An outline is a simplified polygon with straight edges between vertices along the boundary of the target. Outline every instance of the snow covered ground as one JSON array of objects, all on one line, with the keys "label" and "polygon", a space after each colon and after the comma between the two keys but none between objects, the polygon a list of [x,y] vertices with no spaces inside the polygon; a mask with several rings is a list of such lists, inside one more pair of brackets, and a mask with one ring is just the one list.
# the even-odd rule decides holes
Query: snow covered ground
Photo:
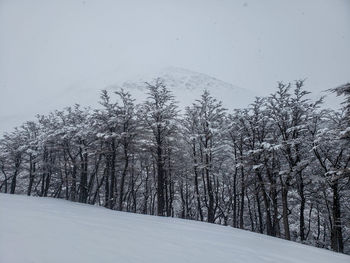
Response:
[{"label": "snow covered ground", "polygon": [[209,262],[213,263],[224,262],[276,262],[295,263],[350,262],[350,257],[329,251],[245,231],[211,224],[178,219],[149,216],[118,212],[97,207],[53,199],[0,194],[0,263],[27,263],[81,262],[85,263],[92,262],[124,262]]}]

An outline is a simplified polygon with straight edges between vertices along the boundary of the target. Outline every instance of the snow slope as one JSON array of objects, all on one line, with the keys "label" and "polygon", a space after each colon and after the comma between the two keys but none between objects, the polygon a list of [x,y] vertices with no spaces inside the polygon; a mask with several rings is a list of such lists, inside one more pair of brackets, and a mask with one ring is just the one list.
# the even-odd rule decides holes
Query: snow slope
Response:
[{"label": "snow slope", "polygon": [[244,89],[205,74],[182,68],[176,67],[167,67],[160,70],[144,74],[131,80],[125,81],[121,84],[117,85],[113,85],[108,88],[112,90],[121,87],[131,92],[138,101],[143,101],[147,92],[145,82],[151,83],[156,78],[161,78],[167,86],[173,93],[181,108],[183,108],[190,105],[200,98],[204,90],[210,91],[211,95],[217,99],[222,101],[224,106],[231,110],[246,107],[254,101],[255,96],[259,96],[259,93],[254,93],[250,90]]},{"label": "snow slope", "polygon": [[350,262],[350,257],[329,251],[245,231],[217,225],[171,218],[164,218],[112,211],[100,207],[96,207],[54,199],[0,194],[0,263],[39,263],[72,262],[76,263],[101,262],[125,263],[130,262],[216,262],[242,262],[247,263],[254,262],[319,263],[333,262]]},{"label": "snow slope", "polygon": [[8,115],[6,111],[0,112],[0,136],[5,132],[12,131],[13,127],[21,125],[23,122],[34,119],[35,114],[47,114],[52,111],[76,104],[77,103],[83,106],[100,107],[98,103],[101,89],[105,89],[112,92],[120,88],[123,88],[131,93],[138,103],[145,100],[147,91],[145,82],[151,82],[156,78],[162,78],[167,86],[172,90],[181,108],[191,105],[197,98],[198,100],[205,89],[209,90],[213,96],[219,100],[222,100],[225,107],[231,110],[237,108],[245,107],[253,101],[255,96],[262,95],[246,89],[240,88],[228,83],[202,73],[195,72],[191,70],[175,67],[167,67],[165,68],[146,70],[142,73],[128,74],[119,74],[116,72],[106,74],[102,74],[94,79],[93,81],[88,79],[77,83],[59,92],[47,97],[40,97],[36,98],[26,107],[25,115],[20,108]]}]

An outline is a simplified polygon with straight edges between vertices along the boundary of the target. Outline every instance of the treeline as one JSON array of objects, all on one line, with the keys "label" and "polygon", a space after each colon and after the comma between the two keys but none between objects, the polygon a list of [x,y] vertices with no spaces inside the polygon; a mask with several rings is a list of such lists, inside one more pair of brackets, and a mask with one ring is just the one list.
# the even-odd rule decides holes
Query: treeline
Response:
[{"label": "treeline", "polygon": [[346,253],[350,253],[350,97],[350,85],[345,85],[334,90],[347,99],[342,110],[337,111],[321,109],[322,99],[314,102],[307,98],[308,92],[304,90],[303,81],[287,84],[280,83],[275,93],[265,98],[258,98],[246,108],[229,112],[207,91],[184,111],[180,111],[171,92],[162,80],[158,79],[151,84],[146,83],[147,97],[143,103],[137,104],[128,92],[121,90],[111,94],[102,90],[99,109],[82,108],[78,105],[37,118],[4,135],[0,142],[0,192],[59,198],[85,203],[95,204],[122,211],[164,216],[178,217],[232,226]]}]

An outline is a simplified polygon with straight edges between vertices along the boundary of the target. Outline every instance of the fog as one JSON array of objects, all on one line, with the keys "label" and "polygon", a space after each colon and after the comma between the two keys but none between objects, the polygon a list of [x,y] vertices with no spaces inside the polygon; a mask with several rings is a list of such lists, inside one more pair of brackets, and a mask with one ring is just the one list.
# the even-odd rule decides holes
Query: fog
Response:
[{"label": "fog", "polygon": [[[307,88],[318,96],[322,91],[350,81],[350,0],[248,0],[244,1],[222,0],[180,0],[175,1],[153,0],[149,1],[89,0],[80,1],[48,0],[0,0],[0,133],[11,130],[14,126],[39,114],[75,103],[92,104],[91,99],[85,99],[87,93],[98,94],[98,90],[144,73],[170,66],[178,67],[204,73],[239,87],[253,91],[258,95],[266,95],[274,91],[277,81],[287,82],[305,78]],[[336,107],[332,100],[329,106]]]}]

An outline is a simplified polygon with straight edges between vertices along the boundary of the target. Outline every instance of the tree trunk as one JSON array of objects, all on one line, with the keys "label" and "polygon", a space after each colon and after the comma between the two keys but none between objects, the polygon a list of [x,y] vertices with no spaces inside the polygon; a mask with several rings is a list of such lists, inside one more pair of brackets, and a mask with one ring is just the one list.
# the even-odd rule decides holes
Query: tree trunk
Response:
[{"label": "tree trunk", "polygon": [[160,136],[158,136],[157,149],[157,212],[158,216],[164,216],[164,172],[163,165],[162,146]]},{"label": "tree trunk", "polygon": [[[214,195],[212,187],[212,183],[210,178],[209,163],[209,157],[208,153],[205,153],[205,172],[207,184],[208,200],[209,200],[208,205],[208,214],[207,221],[210,223],[214,223],[215,219],[214,204]],[[207,147],[206,148],[207,150]]]},{"label": "tree trunk", "polygon": [[79,202],[84,203],[88,202],[87,201],[88,194],[87,191],[87,184],[88,170],[87,172],[88,166],[88,157],[87,152],[83,153],[82,154],[83,149],[80,149],[81,168],[81,174],[79,188]]},{"label": "tree trunk", "polygon": [[199,188],[198,175],[198,167],[196,149],[195,145],[195,141],[193,141],[192,147],[193,153],[194,163],[195,187],[197,203],[197,208],[200,219],[200,221],[203,221],[203,216],[201,204]]},{"label": "tree trunk", "polygon": [[34,180],[34,176],[36,171],[36,165],[34,161],[33,163],[33,158],[31,154],[30,153],[30,158],[29,163],[30,161],[29,174],[29,182],[28,186],[27,195],[30,196],[31,194],[33,184]]},{"label": "tree trunk", "polygon": [[286,185],[282,182],[282,180],[281,178],[282,188],[281,192],[282,196],[282,214],[284,229],[285,238],[286,240],[290,240],[291,239],[290,234],[289,221],[288,217],[289,213],[288,206],[288,189]]},{"label": "tree trunk", "polygon": [[123,210],[123,206],[124,190],[125,179],[129,163],[129,159],[127,149],[125,145],[124,147],[124,155],[125,161],[123,170],[120,183],[119,198],[119,202],[118,207],[121,212]]},{"label": "tree trunk", "polygon": [[113,139],[111,144],[111,148],[112,154],[111,152],[110,167],[110,189],[109,194],[108,207],[111,209],[113,209],[116,202],[116,195],[115,191],[116,181],[115,163],[116,159],[116,150],[115,139]]},{"label": "tree trunk", "polygon": [[299,186],[300,204],[300,213],[299,211],[300,216],[299,218],[300,224],[299,222],[300,228],[300,240],[303,241],[305,240],[305,221],[304,217],[306,198],[305,200],[304,189],[304,184],[303,179],[301,173],[299,176]]},{"label": "tree trunk", "polygon": [[343,253],[344,247],[343,243],[342,230],[341,216],[340,201],[338,189],[338,181],[334,182],[332,186],[333,194],[332,214],[333,218],[333,224],[331,232],[331,246],[332,250]]}]

